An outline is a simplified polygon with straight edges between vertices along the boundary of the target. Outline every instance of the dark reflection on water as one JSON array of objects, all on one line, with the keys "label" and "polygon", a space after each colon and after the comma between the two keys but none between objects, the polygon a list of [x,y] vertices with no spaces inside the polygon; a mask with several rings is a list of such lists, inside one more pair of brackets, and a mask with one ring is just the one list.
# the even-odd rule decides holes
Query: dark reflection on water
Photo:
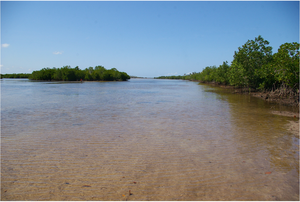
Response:
[{"label": "dark reflection on water", "polygon": [[[187,81],[143,79],[132,79],[127,82],[90,82],[78,83],[56,82],[31,82],[25,79],[1,79],[1,160],[2,172],[1,191],[3,200],[179,200],[298,200],[299,154],[299,138],[286,130],[286,125],[291,118],[272,114],[271,110],[293,110],[245,95],[233,94],[228,90]],[[82,185],[91,185],[89,189],[82,190]],[[134,194],[127,197],[128,190],[133,190]],[[132,181],[139,182],[138,186],[133,185]]]}]

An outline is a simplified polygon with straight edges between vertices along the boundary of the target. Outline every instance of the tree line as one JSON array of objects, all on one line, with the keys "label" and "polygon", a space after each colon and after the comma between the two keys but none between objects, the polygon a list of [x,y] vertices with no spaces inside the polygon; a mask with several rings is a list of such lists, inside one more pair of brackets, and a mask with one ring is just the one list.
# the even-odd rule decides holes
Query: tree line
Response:
[{"label": "tree line", "polygon": [[28,78],[32,80],[37,80],[60,81],[78,81],[82,80],[91,81],[125,81],[129,79],[130,79],[130,77],[127,73],[118,71],[116,68],[113,68],[108,70],[106,69],[102,66],[96,66],[95,68],[91,67],[81,70],[77,65],[74,69],[69,66],[64,66],[60,68],[44,68],[38,71],[33,71],[31,75]]},{"label": "tree line", "polygon": [[181,76],[166,76],[156,77],[159,79],[181,79],[198,81],[203,82],[216,82],[214,83],[229,85],[237,87],[244,87],[262,91],[273,90],[280,88],[288,88],[297,93],[299,93],[299,43],[295,42],[282,44],[276,53],[272,55],[272,48],[267,40],[264,40],[260,35],[254,39],[256,40],[248,40],[243,46],[238,48],[238,51],[234,51],[234,58],[230,65],[229,65],[227,61],[217,67],[215,66],[211,66],[205,67],[200,73],[193,72],[192,74]]},{"label": "tree line", "polygon": [[11,74],[0,74],[1,78],[27,78],[32,74],[28,73],[15,73]]}]

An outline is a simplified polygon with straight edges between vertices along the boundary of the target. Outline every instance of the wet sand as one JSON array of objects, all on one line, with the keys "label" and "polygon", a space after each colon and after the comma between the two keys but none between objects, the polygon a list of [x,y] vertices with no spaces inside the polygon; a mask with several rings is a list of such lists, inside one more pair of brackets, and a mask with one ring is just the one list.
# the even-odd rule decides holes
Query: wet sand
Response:
[{"label": "wet sand", "polygon": [[286,125],[287,130],[294,134],[294,135],[299,136],[300,136],[299,131],[299,113],[286,111],[272,111],[272,113],[277,115],[291,117],[295,119],[293,120],[289,120],[289,124],[288,122]]}]

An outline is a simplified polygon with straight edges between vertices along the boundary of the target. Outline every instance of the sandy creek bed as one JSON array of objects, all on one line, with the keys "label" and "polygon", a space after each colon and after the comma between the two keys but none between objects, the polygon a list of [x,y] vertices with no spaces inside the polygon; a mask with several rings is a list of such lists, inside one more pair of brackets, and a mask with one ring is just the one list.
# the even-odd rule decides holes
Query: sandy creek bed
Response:
[{"label": "sandy creek bed", "polygon": [[95,82],[80,84],[54,84],[25,83],[27,91],[22,95],[8,90],[12,87],[17,88],[20,84],[6,84],[7,91],[2,89],[1,152],[1,200],[172,200],[299,200],[299,138],[294,131],[290,131],[287,124],[294,122],[299,125],[298,118],[274,114],[273,111],[283,111],[261,100],[247,96],[218,92],[217,88],[201,86],[194,82],[182,81],[158,81],[137,79],[126,83],[99,83]]}]

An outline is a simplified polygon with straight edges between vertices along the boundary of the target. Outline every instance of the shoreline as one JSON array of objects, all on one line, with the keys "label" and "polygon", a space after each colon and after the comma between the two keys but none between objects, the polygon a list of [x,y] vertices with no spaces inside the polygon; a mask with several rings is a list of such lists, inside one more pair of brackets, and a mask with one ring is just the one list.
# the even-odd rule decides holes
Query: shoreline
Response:
[{"label": "shoreline", "polygon": [[291,133],[297,137],[299,138],[300,137],[299,130],[299,113],[292,112],[286,111],[272,111],[271,113],[276,115],[289,117],[292,118],[293,118],[293,120],[289,120],[289,123],[286,124],[286,129]]},{"label": "shoreline", "polygon": [[280,98],[277,93],[271,92],[261,92],[251,89],[249,93],[249,89],[245,88],[235,88],[237,87],[222,84],[218,84],[213,82],[208,83],[206,82],[195,81],[202,84],[206,84],[214,86],[216,86],[227,89],[230,89],[235,90],[231,93],[242,94],[250,94],[251,96],[259,98],[264,100],[264,101],[276,103],[282,105],[291,107],[296,110],[294,112],[288,111],[272,111],[271,113],[276,115],[289,117],[294,119],[288,121],[290,122],[286,124],[286,127],[287,131],[288,131],[294,135],[299,138],[300,137],[299,130],[299,94],[297,98],[295,97],[290,98],[286,97]]},{"label": "shoreline", "polygon": [[[233,93],[242,94],[250,94],[251,96],[259,98],[264,100],[268,102],[278,103],[279,104],[292,107],[297,107],[298,109],[298,114],[299,112],[299,92],[297,96],[281,96],[278,92],[274,91],[271,91],[261,92],[257,90],[253,89],[238,87],[222,84],[221,84],[214,82],[205,82],[194,80],[189,80],[191,81],[200,82],[198,83],[221,87],[222,88],[235,90],[234,91]],[[298,116],[299,118],[299,113]]]}]

